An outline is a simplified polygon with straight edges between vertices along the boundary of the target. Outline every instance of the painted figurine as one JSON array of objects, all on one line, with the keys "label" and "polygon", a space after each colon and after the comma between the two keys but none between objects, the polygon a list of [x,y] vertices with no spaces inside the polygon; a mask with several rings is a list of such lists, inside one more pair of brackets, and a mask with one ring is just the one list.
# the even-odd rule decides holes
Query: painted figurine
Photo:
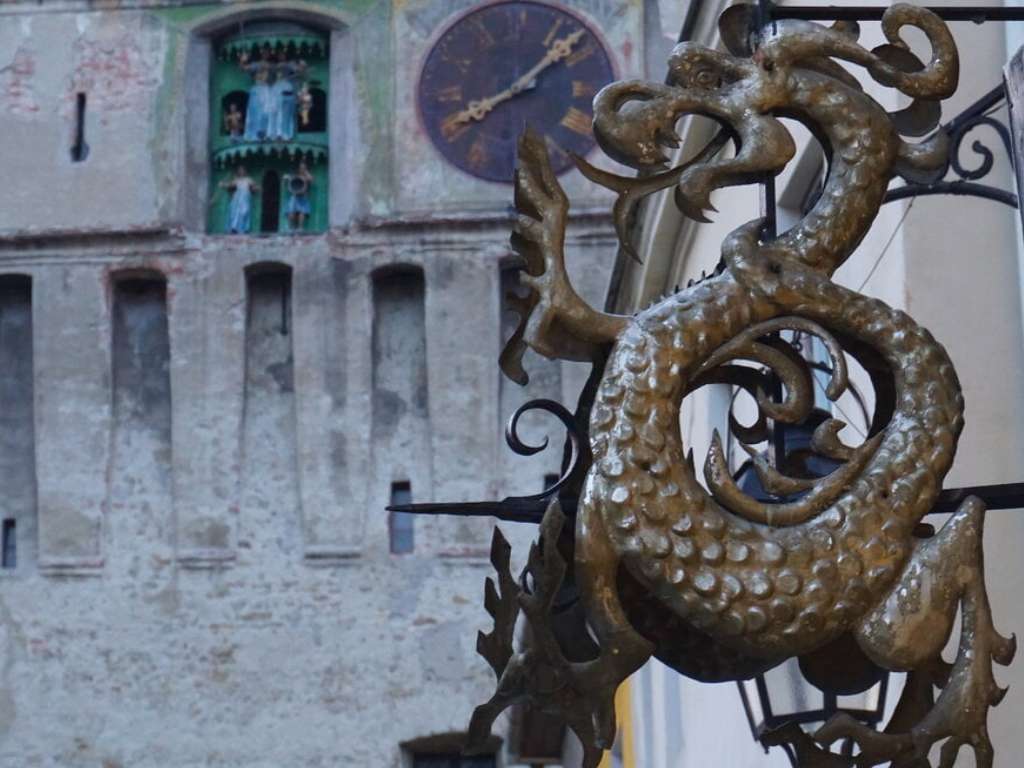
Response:
[{"label": "painted figurine", "polygon": [[313,97],[310,91],[307,83],[303,83],[298,93],[298,102],[301,125],[306,128],[310,122],[310,116],[313,106]]},{"label": "painted figurine", "polygon": [[228,111],[223,118],[224,128],[231,138],[232,143],[237,143],[242,139],[245,121],[243,113],[240,111],[237,104],[233,102],[229,105]]},{"label": "painted figurine", "polygon": [[251,223],[251,207],[252,193],[260,191],[260,188],[248,174],[244,165],[238,165],[235,170],[235,174],[232,179],[220,182],[219,187],[229,190],[231,194],[228,216],[228,228],[231,234],[245,234],[250,231]]},{"label": "painted figurine", "polygon": [[252,62],[244,52],[240,58],[240,67],[252,76],[253,83],[250,89],[245,120],[244,140],[249,141],[265,140],[268,136],[273,105],[271,96],[270,77],[272,64],[270,46],[266,45],[260,50],[260,59]]},{"label": "painted figurine", "polygon": [[276,79],[271,87],[271,98],[274,105],[269,130],[269,137],[276,140],[291,140],[294,136],[296,128],[296,91],[295,80],[305,70],[305,62],[301,60],[297,62],[288,60],[286,52],[283,48],[278,54],[278,60],[275,66]]},{"label": "painted figurine", "polygon": [[291,231],[300,231],[304,229],[307,220],[311,213],[311,205],[309,197],[309,189],[314,179],[305,162],[300,160],[295,175],[285,175],[284,179],[289,193],[285,211]]}]

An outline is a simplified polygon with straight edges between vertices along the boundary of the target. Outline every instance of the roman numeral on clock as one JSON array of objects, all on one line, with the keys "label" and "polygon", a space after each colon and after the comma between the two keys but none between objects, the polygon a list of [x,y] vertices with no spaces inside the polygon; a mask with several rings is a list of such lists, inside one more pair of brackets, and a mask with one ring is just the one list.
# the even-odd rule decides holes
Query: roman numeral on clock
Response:
[{"label": "roman numeral on clock", "polygon": [[460,102],[462,99],[462,90],[461,85],[453,85],[441,89],[437,92],[435,97],[438,102]]},{"label": "roman numeral on clock", "polygon": [[587,82],[576,80],[572,80],[572,94],[574,98],[579,98],[592,97],[596,92],[596,87],[592,84]]},{"label": "roman numeral on clock", "polygon": [[563,23],[563,18],[557,18],[551,27],[543,40],[543,44],[545,47],[549,47],[553,41],[556,34]]},{"label": "roman numeral on clock", "polygon": [[589,135],[591,130],[591,119],[588,114],[574,107],[570,107],[560,121],[561,125],[570,130],[585,136]]},{"label": "roman numeral on clock", "polygon": [[488,160],[488,153],[487,149],[484,145],[482,138],[477,138],[471,146],[467,156],[468,162],[475,168],[480,169]]},{"label": "roman numeral on clock", "polygon": [[597,50],[592,41],[588,41],[586,45],[568,56],[566,59],[566,66],[571,68],[593,55]]},{"label": "roman numeral on clock", "polygon": [[444,119],[441,124],[441,132],[443,137],[449,142],[454,142],[464,134],[470,127],[462,117],[461,113],[453,113]]}]

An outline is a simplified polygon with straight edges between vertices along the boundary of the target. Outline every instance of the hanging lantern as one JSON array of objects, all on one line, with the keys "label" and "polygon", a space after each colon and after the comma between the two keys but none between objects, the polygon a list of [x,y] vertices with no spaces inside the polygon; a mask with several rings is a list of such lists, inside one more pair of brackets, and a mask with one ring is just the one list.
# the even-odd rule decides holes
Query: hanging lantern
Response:
[{"label": "hanging lantern", "polygon": [[[879,726],[884,716],[890,675],[864,658],[852,636],[846,635],[822,651],[797,659],[791,659],[767,672],[737,683],[743,705],[754,739],[760,742],[767,753],[770,746],[781,746],[788,754],[794,766],[799,766],[796,751],[802,736],[791,729],[793,725],[812,731],[842,711],[872,728]],[[847,751],[853,744],[845,744]]]},{"label": "hanging lantern", "polygon": [[[795,767],[800,765],[797,754],[798,743],[810,744],[805,730],[812,731],[841,711],[873,728],[883,720],[890,674],[866,658],[851,635],[844,635],[835,642],[812,654],[787,660],[769,671],[737,683],[744,708],[754,739],[761,742],[766,752],[771,745],[783,747]],[[776,424],[777,436],[775,443],[783,470],[788,476],[815,477],[826,476],[840,466],[840,462],[814,453],[810,446],[815,428],[832,416],[822,409],[814,409],[805,421],[797,425]],[[752,461],[747,460],[734,475],[737,483],[748,495],[760,500],[780,501],[764,489]],[[870,422],[859,393],[855,399],[861,408],[862,423],[866,425]]]}]

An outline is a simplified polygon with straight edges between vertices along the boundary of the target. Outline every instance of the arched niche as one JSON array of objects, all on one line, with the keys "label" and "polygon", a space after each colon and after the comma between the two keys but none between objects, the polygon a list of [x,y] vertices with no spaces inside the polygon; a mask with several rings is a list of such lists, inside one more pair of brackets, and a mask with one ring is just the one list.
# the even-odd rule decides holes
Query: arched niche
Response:
[{"label": "arched niche", "polygon": [[186,228],[196,231],[206,232],[212,191],[210,150],[212,134],[210,77],[216,41],[235,32],[246,24],[280,21],[293,23],[321,31],[329,41],[329,75],[323,98],[328,134],[328,163],[324,176],[327,192],[326,228],[346,225],[354,214],[357,178],[352,171],[357,150],[353,145],[358,135],[358,121],[354,75],[354,44],[351,29],[352,20],[347,13],[303,2],[263,2],[257,7],[240,9],[236,6],[216,10],[184,26],[186,34],[184,75],[185,81],[185,179],[181,202]]}]

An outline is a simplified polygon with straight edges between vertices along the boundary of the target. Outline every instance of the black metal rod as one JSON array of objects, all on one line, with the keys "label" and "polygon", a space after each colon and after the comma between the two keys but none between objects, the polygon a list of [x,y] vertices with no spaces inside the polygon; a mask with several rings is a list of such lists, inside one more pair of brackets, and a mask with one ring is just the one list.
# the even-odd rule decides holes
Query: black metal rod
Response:
[{"label": "black metal rod", "polygon": [[[387,506],[387,511],[407,512],[416,514],[460,516],[465,517],[490,517],[509,522],[539,524],[542,520],[548,504],[547,499],[506,499],[499,501],[440,503],[428,503]],[[563,509],[575,509],[574,499],[563,499]]]},{"label": "black metal rod", "polygon": [[1001,82],[965,109],[955,118],[943,126],[943,130],[952,135],[965,124],[992,108],[1007,96],[1005,83]]},{"label": "black metal rod", "polygon": [[[780,6],[769,4],[769,12],[772,19],[798,19],[816,21],[840,20],[845,21],[880,21],[889,6]],[[1024,21],[1024,8],[1014,8],[991,6],[974,7],[970,6],[930,6],[927,8],[946,21],[955,21],[981,23],[992,21],[1008,22],[1017,21]]]},{"label": "black metal rod", "polygon": [[981,499],[989,510],[1012,509],[1024,509],[1024,482],[959,488],[945,490],[940,495],[930,514],[954,513],[961,503],[969,496],[975,496]]},{"label": "black metal rod", "polygon": [[883,204],[902,199],[925,196],[940,195],[971,196],[999,202],[1013,208],[1018,208],[1018,200],[1015,194],[1007,191],[985,185],[963,181],[951,181],[920,185],[908,185],[896,187],[887,191]]},{"label": "black metal rod", "polygon": [[[499,501],[413,504],[388,506],[387,510],[434,515],[448,515],[470,517],[491,517],[510,522],[539,524],[543,518],[548,503],[547,499],[512,497]],[[930,514],[944,514],[954,512],[967,496],[976,496],[981,499],[989,510],[1024,509],[1024,482],[948,489],[940,494]],[[562,506],[567,511],[576,509],[576,498],[568,496],[559,496]]]}]

